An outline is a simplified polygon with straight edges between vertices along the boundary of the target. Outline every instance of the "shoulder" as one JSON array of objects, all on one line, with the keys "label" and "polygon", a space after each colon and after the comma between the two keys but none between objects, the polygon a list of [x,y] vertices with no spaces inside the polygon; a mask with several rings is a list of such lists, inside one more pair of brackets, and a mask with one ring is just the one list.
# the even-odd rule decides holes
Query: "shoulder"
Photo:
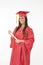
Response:
[{"label": "shoulder", "polygon": [[28,26],[27,26],[26,30],[28,31],[32,31],[32,28]]},{"label": "shoulder", "polygon": [[33,29],[32,28],[28,26],[26,29],[26,32],[29,34],[33,34]]}]

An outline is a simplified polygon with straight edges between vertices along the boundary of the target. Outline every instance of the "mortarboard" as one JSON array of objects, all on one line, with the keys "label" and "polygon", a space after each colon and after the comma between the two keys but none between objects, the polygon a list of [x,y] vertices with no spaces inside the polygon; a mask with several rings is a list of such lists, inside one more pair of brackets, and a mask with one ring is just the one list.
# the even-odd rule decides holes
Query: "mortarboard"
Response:
[{"label": "mortarboard", "polygon": [[17,15],[18,13],[19,17],[23,16],[27,16],[27,13],[29,13],[29,11],[20,11],[16,13],[16,24],[17,22]]}]

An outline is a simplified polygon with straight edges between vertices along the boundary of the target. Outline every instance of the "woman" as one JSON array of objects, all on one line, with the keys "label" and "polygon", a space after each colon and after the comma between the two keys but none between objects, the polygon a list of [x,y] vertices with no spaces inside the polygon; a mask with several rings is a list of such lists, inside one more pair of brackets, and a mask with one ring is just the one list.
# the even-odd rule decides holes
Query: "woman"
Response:
[{"label": "woman", "polygon": [[34,34],[32,29],[28,26],[27,19],[27,15],[26,14],[30,12],[23,11],[20,11],[16,13],[19,14],[19,25],[17,26],[16,27],[13,32],[14,36],[18,37],[17,38],[17,40],[12,37],[11,38],[10,48],[12,48],[12,52],[10,61],[10,65],[30,65],[30,53],[33,46],[34,38]]}]

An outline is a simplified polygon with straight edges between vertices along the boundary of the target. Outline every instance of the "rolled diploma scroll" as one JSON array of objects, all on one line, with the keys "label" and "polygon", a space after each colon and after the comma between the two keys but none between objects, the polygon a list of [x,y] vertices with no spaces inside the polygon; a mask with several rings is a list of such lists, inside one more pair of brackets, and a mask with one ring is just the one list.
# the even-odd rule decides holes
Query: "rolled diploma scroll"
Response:
[{"label": "rolled diploma scroll", "polygon": [[16,39],[17,41],[17,39],[10,30],[10,33],[9,34],[15,38],[13,39]]}]

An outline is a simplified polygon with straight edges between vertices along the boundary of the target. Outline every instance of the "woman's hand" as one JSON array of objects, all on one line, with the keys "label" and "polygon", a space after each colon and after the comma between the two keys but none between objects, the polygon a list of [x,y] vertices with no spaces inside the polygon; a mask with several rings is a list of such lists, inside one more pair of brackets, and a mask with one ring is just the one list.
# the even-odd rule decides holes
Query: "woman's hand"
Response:
[{"label": "woman's hand", "polygon": [[16,41],[17,43],[24,42],[24,40],[21,40],[17,39]]},{"label": "woman's hand", "polygon": [[11,32],[9,29],[8,31],[9,35]]}]

